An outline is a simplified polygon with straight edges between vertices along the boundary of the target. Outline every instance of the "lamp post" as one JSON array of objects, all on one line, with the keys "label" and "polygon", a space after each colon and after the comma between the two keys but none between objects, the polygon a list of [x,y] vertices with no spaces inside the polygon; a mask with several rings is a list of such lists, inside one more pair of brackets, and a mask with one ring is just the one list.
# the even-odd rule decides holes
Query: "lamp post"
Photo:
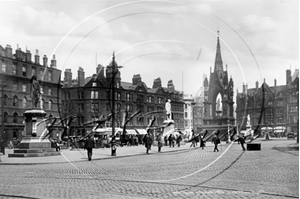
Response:
[{"label": "lamp post", "polygon": [[228,128],[227,135],[228,139],[227,137],[227,143],[230,143],[231,142],[230,137],[229,128],[230,130],[229,126],[230,120],[228,118],[227,122]]},{"label": "lamp post", "polygon": [[194,124],[195,124],[194,121],[195,117],[194,119],[194,111],[195,113],[194,108],[196,103],[194,101],[191,103],[192,107],[192,128],[194,131],[195,133]]},{"label": "lamp post", "polygon": [[115,130],[115,84],[115,76],[116,76],[118,72],[118,68],[121,68],[121,66],[116,66],[115,63],[115,56],[113,52],[112,63],[112,90],[111,88],[112,94],[112,127],[112,132],[111,149],[111,156],[116,156],[116,147]]},{"label": "lamp post", "polygon": [[112,132],[111,149],[111,156],[116,156],[115,135],[115,57],[113,52],[112,65]]}]

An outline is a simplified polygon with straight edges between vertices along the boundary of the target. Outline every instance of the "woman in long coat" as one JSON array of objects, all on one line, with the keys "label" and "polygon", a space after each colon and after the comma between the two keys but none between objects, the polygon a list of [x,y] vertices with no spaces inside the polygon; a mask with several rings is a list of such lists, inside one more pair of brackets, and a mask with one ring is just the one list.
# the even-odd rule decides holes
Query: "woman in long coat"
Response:
[{"label": "woman in long coat", "polygon": [[205,142],[203,136],[200,136],[200,148],[204,149],[205,145]]},{"label": "woman in long coat", "polygon": [[143,140],[144,143],[146,148],[146,153],[148,154],[152,144],[152,140],[149,134],[146,134]]}]

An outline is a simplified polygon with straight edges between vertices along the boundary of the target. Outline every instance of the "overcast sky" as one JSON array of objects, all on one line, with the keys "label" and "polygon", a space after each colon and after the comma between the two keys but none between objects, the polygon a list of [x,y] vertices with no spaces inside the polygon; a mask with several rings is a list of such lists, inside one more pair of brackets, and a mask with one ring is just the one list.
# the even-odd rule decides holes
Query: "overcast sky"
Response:
[{"label": "overcast sky", "polygon": [[147,87],[152,87],[154,79],[160,77],[165,88],[169,79],[173,81],[176,90],[182,90],[186,93],[195,94],[203,84],[203,74],[209,75],[210,67],[214,67],[217,39],[217,31],[219,30],[222,57],[224,70],[228,69],[229,76],[233,77],[235,90],[242,91],[242,83],[247,83],[249,88],[255,87],[255,80],[262,84],[264,77],[270,86],[274,86],[274,79],[277,79],[277,85],[285,84],[285,70],[290,69],[294,70],[299,68],[299,0],[225,0],[221,1],[191,0],[140,0],[136,1],[126,0],[22,0],[18,1],[0,0],[0,28],[1,32],[0,43],[4,48],[8,43],[15,50],[19,46],[24,52],[26,48],[34,54],[38,48],[40,56],[46,55],[50,58],[55,54],[59,68],[63,71],[68,68],[72,68],[73,78],[77,77],[78,66],[84,67],[86,77],[96,73],[96,64],[108,65],[114,51],[117,63],[122,66],[121,73],[122,81],[131,82],[134,74],[140,74]]}]

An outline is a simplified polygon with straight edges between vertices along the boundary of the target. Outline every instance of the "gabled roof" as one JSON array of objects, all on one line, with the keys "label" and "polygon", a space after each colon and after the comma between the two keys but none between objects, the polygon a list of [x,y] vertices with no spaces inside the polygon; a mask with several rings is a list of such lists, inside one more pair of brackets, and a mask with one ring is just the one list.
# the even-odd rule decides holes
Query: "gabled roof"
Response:
[{"label": "gabled roof", "polygon": [[87,77],[85,80],[85,85],[83,86],[92,86],[93,81],[94,82],[97,82],[97,87],[101,86],[104,87],[106,86],[104,82],[100,81],[96,76],[95,74],[91,77]]},{"label": "gabled roof", "polygon": [[136,86],[135,84],[135,88],[132,90],[139,91],[149,92],[147,91],[148,89],[148,88],[144,82],[139,82]]},{"label": "gabled roof", "polygon": [[121,87],[127,90],[132,90],[132,83],[126,82],[122,82],[121,80]]},{"label": "gabled roof", "polygon": [[143,91],[148,92],[148,88],[144,82],[141,82],[136,85],[132,85],[132,83],[126,82],[121,82],[121,87],[126,90],[133,90],[137,91],[138,90],[143,89]]},{"label": "gabled roof", "polygon": [[148,93],[160,94],[164,94],[165,91],[164,90],[162,87],[159,87],[155,88],[148,88]]}]

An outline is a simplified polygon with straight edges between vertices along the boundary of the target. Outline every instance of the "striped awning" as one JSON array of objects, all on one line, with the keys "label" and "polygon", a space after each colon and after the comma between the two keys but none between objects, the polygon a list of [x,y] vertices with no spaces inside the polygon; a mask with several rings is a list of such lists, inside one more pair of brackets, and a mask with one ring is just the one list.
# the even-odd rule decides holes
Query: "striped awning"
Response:
[{"label": "striped awning", "polygon": [[137,134],[139,134],[143,135],[147,134],[147,131],[144,129],[135,129]]},{"label": "striped awning", "polygon": [[134,135],[138,134],[137,133],[134,129],[126,129],[127,134]]}]

